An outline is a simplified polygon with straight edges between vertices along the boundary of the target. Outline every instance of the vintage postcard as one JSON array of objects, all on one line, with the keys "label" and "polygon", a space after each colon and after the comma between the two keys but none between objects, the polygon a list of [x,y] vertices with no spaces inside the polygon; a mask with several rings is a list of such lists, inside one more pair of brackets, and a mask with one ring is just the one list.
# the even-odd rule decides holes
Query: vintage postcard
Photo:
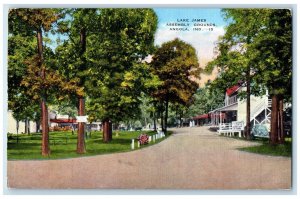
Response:
[{"label": "vintage postcard", "polygon": [[7,69],[8,101],[6,137],[7,145],[7,186],[9,190],[28,189],[123,189],[188,190],[285,190],[292,190],[292,145],[294,141],[292,127],[292,74],[293,23],[294,11],[291,7],[281,8],[266,7],[262,8],[185,7],[109,8],[96,7],[90,8],[38,8],[9,7],[7,14]]}]

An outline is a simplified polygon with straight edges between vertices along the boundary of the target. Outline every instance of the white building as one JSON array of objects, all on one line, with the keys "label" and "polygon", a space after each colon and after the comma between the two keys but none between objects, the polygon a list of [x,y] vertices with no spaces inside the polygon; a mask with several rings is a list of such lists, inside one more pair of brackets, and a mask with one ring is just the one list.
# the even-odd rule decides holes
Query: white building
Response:
[{"label": "white building", "polygon": [[[16,134],[17,132],[17,122],[13,116],[13,112],[10,110],[8,110],[7,115],[7,132],[10,133]],[[25,122],[23,121],[19,121],[19,124],[18,133],[25,133]],[[36,123],[33,121],[29,121],[29,128],[30,132],[36,132]]]},{"label": "white building", "polygon": [[[238,96],[241,91],[246,91],[246,88],[240,85],[236,85],[227,89],[226,92],[224,102],[224,106],[220,108],[211,111],[207,114],[199,115],[193,118],[197,126],[198,125],[206,125],[208,124],[217,127],[221,123],[230,123],[234,121],[242,121],[246,126],[246,99],[242,100],[239,99]],[[266,94],[260,97],[257,97],[253,95],[250,96],[250,118],[251,126],[253,127],[258,124],[263,125],[267,128],[268,132],[270,130],[271,112],[271,101],[268,96],[268,92]]]},{"label": "white building", "polygon": [[[233,121],[242,121],[246,125],[246,99],[240,100],[238,97],[239,92],[247,90],[246,88],[238,85],[228,88],[225,95],[224,106],[220,108],[214,110],[210,112],[211,120],[212,125],[217,125],[220,123],[229,123]],[[252,95],[250,97],[250,118],[251,126],[258,124],[262,124],[266,126],[268,130],[270,129],[271,113],[271,101],[268,96],[268,92],[264,95],[259,97]]]}]

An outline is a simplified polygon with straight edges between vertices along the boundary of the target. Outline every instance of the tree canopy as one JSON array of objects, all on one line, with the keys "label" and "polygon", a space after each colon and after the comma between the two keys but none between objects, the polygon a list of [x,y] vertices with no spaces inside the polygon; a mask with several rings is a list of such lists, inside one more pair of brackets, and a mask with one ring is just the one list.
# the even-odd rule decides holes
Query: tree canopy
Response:
[{"label": "tree canopy", "polygon": [[[279,117],[282,122],[282,105],[278,108],[284,99],[288,102],[291,98],[292,64],[292,26],[291,22],[292,18],[291,11],[287,9],[223,9],[224,18],[229,22],[225,35],[220,38],[218,45],[219,53],[215,60],[211,61],[205,70],[210,71],[217,66],[221,72],[219,78],[215,81],[214,85],[225,85],[229,87],[228,83],[235,84],[240,81],[245,82],[249,88],[247,100],[248,100],[250,93],[259,96],[266,94],[265,90],[267,89],[272,97],[272,116],[271,135],[273,144],[277,142],[275,138],[277,135],[277,127],[283,131],[282,123],[278,121]],[[280,139],[284,140],[282,136]]]},{"label": "tree canopy", "polygon": [[95,67],[91,67],[89,73],[93,74],[88,82],[89,93],[91,94],[89,100],[89,113],[96,119],[104,120],[105,119],[120,121],[127,117],[134,117],[139,110],[140,97],[143,92],[159,83],[158,78],[149,73],[149,65],[142,60],[153,51],[154,34],[157,27],[157,17],[152,9],[100,9],[99,23],[102,28],[99,35],[95,36],[93,45],[98,46],[89,51],[90,57]]},{"label": "tree canopy", "polygon": [[185,105],[189,103],[193,95],[196,91],[198,87],[197,83],[190,78],[194,77],[198,77],[200,70],[195,50],[191,45],[184,42],[178,39],[168,42],[164,43],[155,53],[153,57],[152,68],[154,73],[164,82],[151,94],[155,97],[161,100],[165,100],[167,98],[172,102],[177,102]]}]

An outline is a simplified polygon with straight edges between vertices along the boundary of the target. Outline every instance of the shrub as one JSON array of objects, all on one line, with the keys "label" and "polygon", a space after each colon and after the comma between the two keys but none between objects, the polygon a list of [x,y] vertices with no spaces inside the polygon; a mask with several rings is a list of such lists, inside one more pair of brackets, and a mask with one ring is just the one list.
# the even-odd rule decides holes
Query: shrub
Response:
[{"label": "shrub", "polygon": [[137,138],[141,145],[148,144],[149,138],[150,137],[146,134],[142,134],[137,137],[139,138]]}]

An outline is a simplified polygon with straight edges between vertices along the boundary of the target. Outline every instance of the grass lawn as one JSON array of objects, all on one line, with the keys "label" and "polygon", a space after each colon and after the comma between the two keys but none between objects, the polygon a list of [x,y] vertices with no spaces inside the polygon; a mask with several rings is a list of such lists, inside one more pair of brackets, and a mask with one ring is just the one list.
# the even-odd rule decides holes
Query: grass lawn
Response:
[{"label": "grass lawn", "polygon": [[238,149],[240,150],[255,153],[267,155],[278,156],[282,156],[291,157],[292,153],[292,142],[291,138],[286,138],[285,142],[284,144],[274,145],[274,146],[270,144],[268,140],[264,139],[257,141],[262,144],[261,145],[248,147],[240,148]]},{"label": "grass lawn", "polygon": [[[41,133],[33,133],[29,136],[24,134],[18,136],[19,140],[18,144],[16,135],[8,135],[7,152],[8,160],[20,160],[47,159],[51,159],[66,158],[87,156],[103,154],[119,152],[132,151],[131,146],[131,139],[137,138],[140,134],[145,133],[150,136],[156,133],[153,131],[142,132],[142,131],[133,132],[125,131],[119,131],[117,137],[115,132],[113,132],[113,140],[109,143],[102,143],[102,132],[96,131],[92,132],[90,137],[86,138],[86,153],[82,155],[76,154],[77,136],[76,131],[73,136],[70,131],[62,131],[60,132],[50,132],[49,136],[50,140],[50,147],[51,153],[49,157],[45,157],[41,156]],[[158,140],[154,143],[152,140],[148,145],[143,145],[139,148],[137,148],[137,141],[135,146],[135,150],[158,143],[167,138],[167,137]],[[168,133],[170,136],[171,132]]]}]

